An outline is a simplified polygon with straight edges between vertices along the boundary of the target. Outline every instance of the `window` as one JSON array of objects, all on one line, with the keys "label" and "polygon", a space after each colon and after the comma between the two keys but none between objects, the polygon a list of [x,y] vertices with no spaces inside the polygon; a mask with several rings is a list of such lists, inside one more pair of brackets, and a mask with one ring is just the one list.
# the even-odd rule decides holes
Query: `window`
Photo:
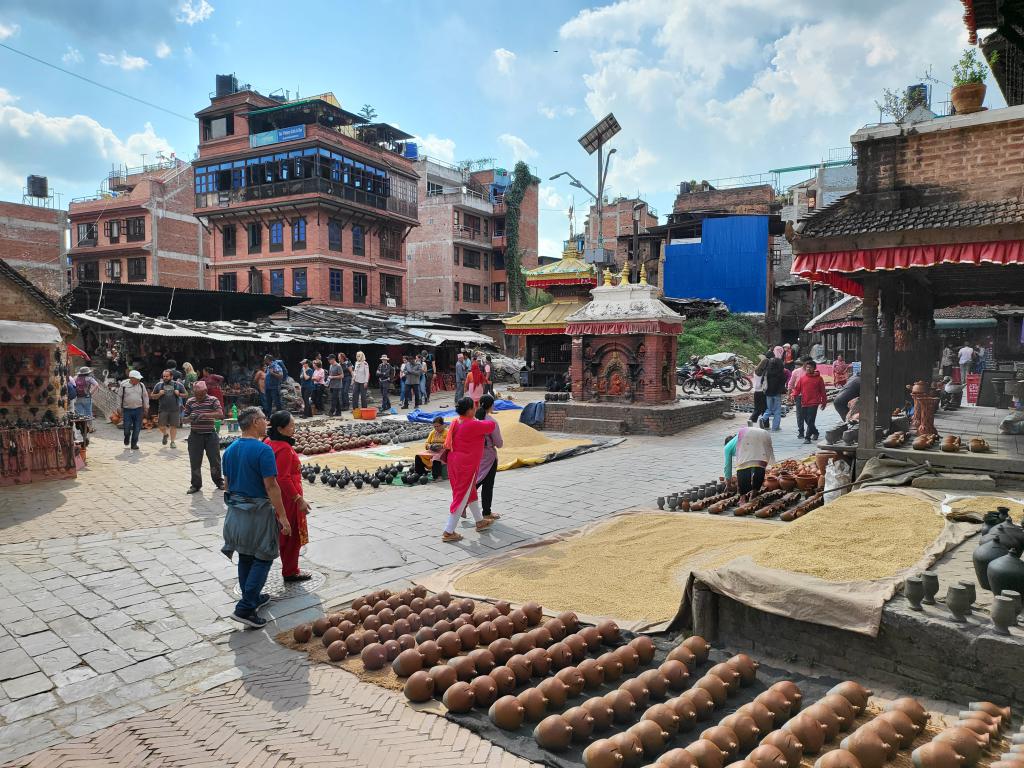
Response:
[{"label": "window", "polygon": [[365,255],[364,240],[364,231],[362,225],[352,225],[352,254],[361,256]]},{"label": "window", "polygon": [[263,279],[262,272],[254,267],[250,267],[248,275],[248,292],[252,294],[263,294]]},{"label": "window", "polygon": [[439,195],[443,194],[443,186],[434,182],[428,180],[427,185],[427,196],[432,196]]},{"label": "window", "polygon": [[108,237],[111,244],[119,243],[121,226],[119,220],[108,220],[103,224],[104,235]]},{"label": "window", "polygon": [[221,231],[222,235],[222,253],[226,256],[234,256],[236,253],[236,230],[235,225],[231,224],[223,226]]},{"label": "window", "polygon": [[207,141],[225,137],[234,134],[233,118],[233,114],[217,117],[209,117],[203,119],[203,141]]},{"label": "window", "polygon": [[292,293],[295,296],[307,296],[307,268],[292,268],[292,282],[293,280]]},{"label": "window", "polygon": [[292,246],[293,250],[300,250],[306,248],[306,219],[303,217],[298,217],[292,221],[291,227],[292,233]]},{"label": "window", "polygon": [[504,253],[500,252],[496,252],[493,256],[493,270],[505,270],[505,260]]},{"label": "window", "polygon": [[455,265],[459,265],[460,261],[460,254],[458,246],[453,247],[453,257]]},{"label": "window", "polygon": [[106,274],[110,281],[114,283],[121,283],[121,272],[122,266],[120,260],[109,260],[106,269]]},{"label": "window", "polygon": [[463,284],[463,301],[470,303],[480,303],[481,295],[480,285]]},{"label": "window", "polygon": [[453,292],[453,297],[455,301],[460,301],[460,285],[458,282],[454,282],[453,287],[454,291]]},{"label": "window", "polygon": [[482,290],[483,294],[483,304],[490,304],[489,295],[489,289],[487,286],[483,286]]},{"label": "window", "polygon": [[329,298],[333,301],[343,301],[343,274],[342,270],[334,269],[329,269]]},{"label": "window", "polygon": [[464,249],[462,258],[463,266],[476,269],[479,269],[481,265],[481,256],[480,252],[467,249]]},{"label": "window", "polygon": [[237,275],[233,272],[218,274],[218,290],[223,291],[237,291]]},{"label": "window", "polygon": [[460,211],[457,209],[453,209],[453,223],[456,227],[460,225]]},{"label": "window", "polygon": [[506,297],[506,283],[492,283],[492,294],[495,301],[504,301]]},{"label": "window", "polygon": [[383,258],[398,261],[400,258],[400,238],[398,234],[395,230],[389,228],[385,228],[380,231],[379,255]]},{"label": "window", "polygon": [[358,303],[366,303],[368,292],[368,277],[366,273],[353,272],[353,302]]},{"label": "window", "polygon": [[77,265],[78,278],[79,282],[99,282],[99,263],[95,261],[91,262],[82,262]]},{"label": "window", "polygon": [[248,252],[251,254],[261,252],[262,230],[262,225],[259,221],[247,224],[248,242]]},{"label": "window", "polygon": [[489,254],[485,253],[484,253],[482,257],[483,259],[483,269],[485,270],[489,270]]},{"label": "window", "polygon": [[278,296],[284,296],[284,269],[277,269],[275,270],[270,270],[270,288],[271,294]]},{"label": "window", "polygon": [[330,219],[328,222],[329,249],[335,251],[342,251],[342,225],[337,219]]},{"label": "window", "polygon": [[97,243],[97,227],[95,223],[90,223],[86,224],[77,224],[77,246],[95,246]]},{"label": "window", "polygon": [[474,235],[479,236],[481,229],[481,220],[479,217],[469,214],[464,214],[464,222],[465,228],[471,231]]},{"label": "window", "polygon": [[489,219],[482,219],[483,229],[483,235],[488,238],[489,235]]},{"label": "window", "polygon": [[134,217],[126,220],[126,238],[129,242],[145,240],[145,217]]},{"label": "window", "polygon": [[402,302],[401,293],[401,277],[396,275],[380,274],[380,302],[382,307],[396,307],[401,306]]},{"label": "window", "polygon": [[129,282],[143,282],[146,280],[147,268],[146,257],[127,258],[127,273]]},{"label": "window", "polygon": [[274,221],[270,223],[269,228],[270,236],[269,234],[270,251],[283,251],[283,222],[279,221]]}]

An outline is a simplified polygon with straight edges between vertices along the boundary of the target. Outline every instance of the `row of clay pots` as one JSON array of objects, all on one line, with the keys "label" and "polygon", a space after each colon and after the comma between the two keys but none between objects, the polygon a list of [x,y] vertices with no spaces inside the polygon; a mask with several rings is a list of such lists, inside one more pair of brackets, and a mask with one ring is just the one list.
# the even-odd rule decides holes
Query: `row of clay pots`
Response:
[{"label": "row of clay pots", "polygon": [[[1000,707],[990,702],[971,702],[968,710],[959,712],[958,721],[943,730],[928,743],[914,750],[912,757],[915,768],[958,768],[974,765],[997,744],[1001,742],[1001,732],[1010,725],[1011,713],[1010,707]],[[1003,755],[1003,761],[1024,763],[1024,755],[1012,748],[1011,752]]]}]

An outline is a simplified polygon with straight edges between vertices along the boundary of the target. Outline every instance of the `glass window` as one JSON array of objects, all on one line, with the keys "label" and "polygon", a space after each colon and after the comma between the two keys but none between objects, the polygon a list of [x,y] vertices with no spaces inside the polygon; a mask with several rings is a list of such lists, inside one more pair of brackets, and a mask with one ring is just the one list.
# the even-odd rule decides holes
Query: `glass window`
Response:
[{"label": "glass window", "polygon": [[489,254],[483,253],[482,257],[483,259],[483,270],[489,270]]},{"label": "glass window", "polygon": [[343,301],[343,274],[342,270],[334,269],[329,269],[329,298],[333,301]]},{"label": "glass window", "polygon": [[97,227],[95,223],[77,224],[77,245],[83,245],[94,246],[97,242]]},{"label": "glass window", "polygon": [[129,241],[140,241],[145,239],[145,217],[134,217],[126,220],[126,228],[127,234],[126,239]]},{"label": "glass window", "polygon": [[283,296],[284,294],[284,269],[276,269],[274,270],[270,270],[270,291],[272,295]]},{"label": "glass window", "polygon": [[226,256],[234,256],[236,253],[236,227],[232,224],[226,224],[221,228],[222,240],[222,253]]},{"label": "glass window", "polygon": [[480,303],[481,294],[480,287],[481,286],[469,284],[463,284],[463,301],[471,303]]},{"label": "glass window", "polygon": [[99,282],[99,264],[96,260],[90,262],[82,262],[77,265],[78,278],[79,282]]},{"label": "glass window", "polygon": [[207,141],[233,135],[234,131],[233,120],[233,114],[229,114],[224,116],[203,118],[203,140]]},{"label": "glass window", "polygon": [[403,304],[401,295],[402,283],[400,276],[385,274],[380,274],[380,302],[382,307],[399,307]]},{"label": "glass window", "polygon": [[128,278],[129,282],[144,282],[146,279],[147,266],[145,257],[127,258]]},{"label": "glass window", "polygon": [[254,267],[250,267],[248,274],[248,281],[249,283],[248,292],[252,294],[263,294],[263,279],[262,272]]},{"label": "glass window", "polygon": [[107,276],[109,277],[111,282],[120,283],[121,279],[121,261],[119,260],[112,260],[108,261],[106,271]]},{"label": "glass window", "polygon": [[355,272],[353,275],[353,302],[358,303],[366,303],[368,292],[368,276],[364,273]]},{"label": "glass window", "polygon": [[293,283],[292,294],[295,296],[307,296],[307,268],[295,268],[291,270]]},{"label": "glass window", "polygon": [[306,220],[303,216],[293,220],[291,225],[292,231],[292,245],[293,249],[301,249],[306,247]]},{"label": "glass window", "polygon": [[453,259],[455,265],[459,265],[460,261],[460,256],[459,249],[456,245],[453,249]]},{"label": "glass window", "polygon": [[339,220],[333,219],[328,220],[329,250],[342,251],[342,226]]},{"label": "glass window", "polygon": [[505,297],[506,283],[494,283],[492,286],[492,294],[495,301],[504,301]]},{"label": "glass window", "polygon": [[352,251],[354,255],[365,255],[364,236],[364,231],[362,225],[353,225],[351,238],[352,240]]},{"label": "glass window", "polygon": [[462,260],[463,266],[476,269],[479,269],[481,265],[481,256],[480,252],[467,249],[463,249]]},{"label": "glass window", "polygon": [[459,282],[454,282],[453,287],[453,297],[455,301],[460,301],[460,286]]},{"label": "glass window", "polygon": [[109,239],[110,243],[115,244],[119,242],[121,226],[119,220],[114,219],[104,222],[104,233]]},{"label": "glass window", "polygon": [[269,235],[270,251],[283,251],[283,222],[279,221],[272,221],[269,226]]},{"label": "glass window", "polygon": [[259,253],[261,249],[262,231],[262,224],[259,222],[252,222],[247,225],[248,241],[248,251],[250,254],[255,253]]},{"label": "glass window", "polygon": [[218,274],[218,290],[223,291],[237,291],[237,275],[233,272]]}]

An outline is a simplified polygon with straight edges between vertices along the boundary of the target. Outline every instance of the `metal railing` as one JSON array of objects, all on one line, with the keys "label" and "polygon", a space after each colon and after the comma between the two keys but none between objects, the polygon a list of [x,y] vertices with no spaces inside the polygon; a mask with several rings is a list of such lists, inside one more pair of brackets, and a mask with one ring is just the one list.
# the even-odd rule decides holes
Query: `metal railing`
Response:
[{"label": "metal railing", "polygon": [[417,217],[417,207],[416,202],[378,195],[345,185],[340,182],[319,178],[308,178],[274,182],[269,184],[245,187],[228,191],[197,193],[195,197],[196,208],[228,207],[235,204],[260,200],[266,200],[301,194],[319,193],[328,195],[366,206],[412,218]]},{"label": "metal railing", "polygon": [[453,237],[457,239],[469,240],[482,243],[490,243],[491,239],[490,236],[484,235],[481,230],[472,228],[462,225],[453,225]]}]

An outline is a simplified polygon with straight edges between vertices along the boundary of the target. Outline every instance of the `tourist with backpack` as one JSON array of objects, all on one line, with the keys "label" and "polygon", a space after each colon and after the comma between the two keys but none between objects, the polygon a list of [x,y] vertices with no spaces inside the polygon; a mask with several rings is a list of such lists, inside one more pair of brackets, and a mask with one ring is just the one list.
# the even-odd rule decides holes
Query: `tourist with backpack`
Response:
[{"label": "tourist with backpack", "polygon": [[264,356],[264,413],[273,413],[282,409],[281,392],[281,385],[287,375],[281,361],[275,360],[269,355]]}]

